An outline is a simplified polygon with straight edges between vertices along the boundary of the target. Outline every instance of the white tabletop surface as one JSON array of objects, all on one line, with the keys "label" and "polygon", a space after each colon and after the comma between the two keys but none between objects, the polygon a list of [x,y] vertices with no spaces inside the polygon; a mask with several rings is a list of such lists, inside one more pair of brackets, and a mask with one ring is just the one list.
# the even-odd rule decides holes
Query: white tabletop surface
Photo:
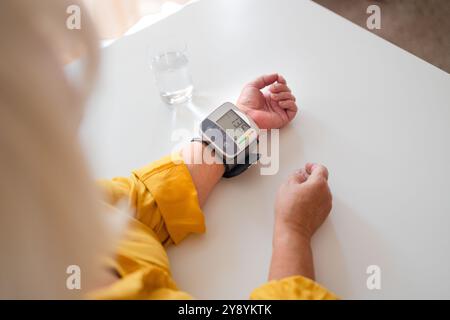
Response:
[{"label": "white tabletop surface", "polygon": [[[169,153],[174,145],[170,138],[174,127],[193,128],[193,119],[187,111],[175,113],[160,101],[148,63],[148,47],[161,48],[175,42],[185,42],[188,46],[191,72],[196,86],[195,106],[202,115],[224,101],[235,101],[243,84],[262,73],[281,72],[298,98],[301,112],[292,124],[281,132],[281,166],[277,175],[260,177],[257,166],[234,179],[221,182],[212,195],[204,210],[207,224],[207,234],[193,236],[169,251],[173,274],[180,288],[198,298],[247,298],[252,289],[265,282],[271,254],[274,197],[278,186],[290,172],[311,160],[326,164],[330,171],[330,185],[335,198],[332,215],[316,235],[313,242],[317,281],[344,298],[450,298],[450,76],[444,72],[310,1],[270,0],[203,0],[188,6],[174,15],[134,35],[122,39],[102,51],[102,63],[98,85],[88,106],[82,129],[82,139],[96,177],[128,176],[130,171]],[[368,291],[366,267],[377,264],[381,269],[381,290]]]}]

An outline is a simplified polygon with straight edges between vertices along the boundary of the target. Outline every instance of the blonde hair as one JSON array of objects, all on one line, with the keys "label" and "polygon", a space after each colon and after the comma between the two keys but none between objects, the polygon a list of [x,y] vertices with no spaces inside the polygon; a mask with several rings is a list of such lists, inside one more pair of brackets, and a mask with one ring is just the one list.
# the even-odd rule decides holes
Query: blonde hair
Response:
[{"label": "blonde hair", "polygon": [[[23,298],[28,299],[61,299],[82,297],[101,276],[101,257],[109,252],[114,235],[108,226],[99,204],[97,191],[91,180],[79,146],[77,129],[84,101],[94,77],[97,60],[95,36],[86,13],[82,11],[82,30],[70,30],[66,28],[67,8],[78,1],[52,0],[0,0],[0,110],[0,298],[5,299]],[[73,85],[65,76],[64,65],[66,54],[75,51],[83,56],[84,68],[81,85]],[[71,265],[78,265],[81,270],[81,291],[66,288],[67,269]]]}]

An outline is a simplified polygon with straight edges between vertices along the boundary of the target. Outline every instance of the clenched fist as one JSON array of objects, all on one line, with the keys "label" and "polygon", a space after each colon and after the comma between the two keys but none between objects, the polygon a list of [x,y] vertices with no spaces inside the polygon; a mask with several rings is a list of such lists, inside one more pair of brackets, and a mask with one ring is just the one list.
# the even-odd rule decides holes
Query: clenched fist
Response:
[{"label": "clenched fist", "polygon": [[289,232],[297,234],[309,240],[328,216],[331,210],[332,204],[332,196],[327,182],[328,176],[328,171],[324,166],[316,164],[308,164],[293,174],[280,188],[277,196],[275,209],[276,213],[276,227],[284,232]]},{"label": "clenched fist", "polygon": [[280,188],[277,196],[275,208],[275,226],[273,238],[273,248],[271,264],[269,275],[269,280],[279,280],[291,276],[300,275],[314,280],[314,267],[311,246],[311,238],[330,213],[332,205],[332,197],[328,185],[328,171],[324,166],[315,164],[308,164],[293,174]]}]

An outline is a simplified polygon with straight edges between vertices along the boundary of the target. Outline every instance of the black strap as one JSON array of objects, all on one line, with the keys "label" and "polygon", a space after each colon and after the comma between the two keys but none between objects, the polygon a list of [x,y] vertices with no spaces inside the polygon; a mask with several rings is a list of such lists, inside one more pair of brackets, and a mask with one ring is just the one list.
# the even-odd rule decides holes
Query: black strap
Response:
[{"label": "black strap", "polygon": [[[225,172],[223,176],[225,178],[231,178],[237,176],[241,174],[248,169],[251,165],[259,160],[260,156],[260,154],[250,154],[246,149],[246,153],[245,160],[244,164],[235,164],[231,165],[229,164],[225,164]],[[252,157],[256,159],[253,161]]]},{"label": "black strap", "polygon": [[[245,159],[244,163],[240,164],[236,163],[226,163],[226,159],[222,158],[225,167],[225,171],[223,175],[224,178],[231,178],[239,175],[246,171],[251,165],[257,162],[260,158],[260,154],[249,153],[249,146],[245,151]],[[191,142],[202,142],[207,146],[211,144],[199,137],[191,138]]]}]

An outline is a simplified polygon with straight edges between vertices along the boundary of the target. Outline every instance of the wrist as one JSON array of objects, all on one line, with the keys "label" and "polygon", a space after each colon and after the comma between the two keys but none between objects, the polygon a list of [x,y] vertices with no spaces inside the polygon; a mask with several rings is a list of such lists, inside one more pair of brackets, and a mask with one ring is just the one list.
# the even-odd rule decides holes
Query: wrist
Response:
[{"label": "wrist", "polygon": [[[285,214],[281,214],[277,212],[276,214],[275,227],[275,234],[280,234],[280,236],[289,237],[289,238],[304,242],[306,241],[310,242],[312,237],[314,233],[309,227],[297,221],[292,221],[292,219],[288,219]],[[294,219],[297,220],[299,219]]]},{"label": "wrist", "polygon": [[310,239],[302,236],[296,233],[287,233],[285,234],[281,234],[275,235],[272,252],[271,265],[269,275],[269,280],[278,280],[292,276],[300,275],[313,280],[315,279],[314,270],[313,259]]},{"label": "wrist", "polygon": [[243,112],[244,113],[246,113],[246,108],[243,106],[238,102],[235,103],[235,104],[237,108]]},{"label": "wrist", "polygon": [[273,250],[284,248],[291,248],[295,249],[307,247],[310,247],[311,243],[311,237],[306,233],[294,231],[290,228],[275,228],[275,230],[272,244]]},{"label": "wrist", "polygon": [[256,123],[255,119],[253,119],[252,115],[251,117],[251,112],[249,112],[250,108],[237,102],[236,104],[235,104],[238,109],[247,116],[251,119]]}]

